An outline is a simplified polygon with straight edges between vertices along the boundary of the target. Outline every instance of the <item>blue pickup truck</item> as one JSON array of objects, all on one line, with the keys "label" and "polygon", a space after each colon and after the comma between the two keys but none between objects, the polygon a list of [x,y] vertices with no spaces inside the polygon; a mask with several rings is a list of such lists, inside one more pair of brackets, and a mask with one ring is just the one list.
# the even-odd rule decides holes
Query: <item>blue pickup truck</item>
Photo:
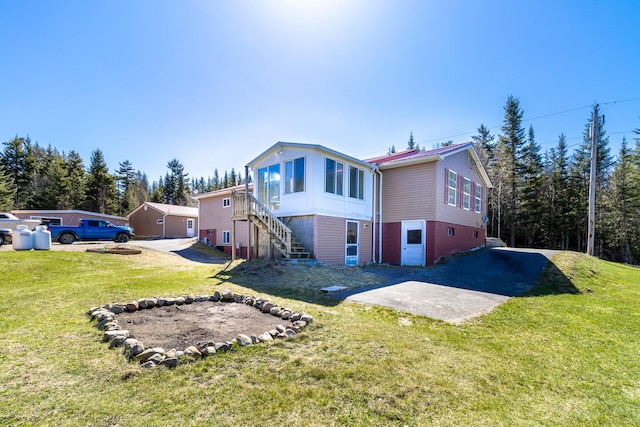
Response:
[{"label": "blue pickup truck", "polygon": [[105,220],[91,219],[82,219],[79,226],[75,227],[71,226],[59,226],[49,225],[48,229],[51,233],[51,238],[62,244],[70,244],[77,240],[112,240],[119,243],[125,243],[135,236],[133,228],[125,226],[117,226]]}]

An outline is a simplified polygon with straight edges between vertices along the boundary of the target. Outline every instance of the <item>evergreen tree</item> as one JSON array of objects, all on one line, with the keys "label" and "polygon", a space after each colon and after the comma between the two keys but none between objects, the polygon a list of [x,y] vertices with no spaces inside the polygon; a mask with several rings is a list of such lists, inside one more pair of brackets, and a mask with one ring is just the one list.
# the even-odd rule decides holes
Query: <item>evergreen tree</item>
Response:
[{"label": "evergreen tree", "polygon": [[559,247],[564,250],[568,249],[569,245],[569,217],[570,207],[568,199],[569,191],[569,163],[566,139],[565,134],[560,134],[557,147],[551,150],[549,186],[546,222],[549,227],[547,238],[548,246],[554,249]]},{"label": "evergreen tree", "polygon": [[623,138],[617,163],[613,171],[609,184],[606,188],[603,203],[605,208],[602,212],[603,217],[602,222],[603,226],[601,239],[606,241],[606,246],[610,252],[608,258],[614,261],[621,261],[627,263],[632,263],[630,236],[636,237],[637,224],[633,228],[635,206],[634,206],[631,176],[633,166],[632,155],[627,146],[626,138]]},{"label": "evergreen tree", "polygon": [[135,171],[130,161],[126,160],[119,163],[119,168],[116,172],[116,180],[118,196],[118,206],[119,215],[124,216],[131,210],[138,205],[133,206],[132,203],[133,203],[130,192],[131,188],[131,185],[135,175]]},{"label": "evergreen tree", "polygon": [[76,151],[71,150],[65,157],[65,167],[70,184],[69,191],[70,209],[82,209],[85,205],[85,195],[86,173],[82,157]]},{"label": "evergreen tree", "polygon": [[543,223],[540,221],[544,214],[543,193],[543,166],[540,151],[540,146],[536,143],[534,129],[530,125],[526,143],[522,148],[521,157],[521,161],[519,165],[518,176],[519,185],[518,192],[520,196],[520,202],[518,206],[518,225],[522,229],[525,247],[539,247],[542,243],[542,239]]},{"label": "evergreen tree", "polygon": [[0,164],[0,211],[7,211],[11,210],[13,206],[16,189],[12,182],[12,178],[5,173],[4,165]]},{"label": "evergreen tree", "polygon": [[220,183],[220,179],[217,168],[215,168],[212,182],[212,190],[217,190],[221,188]]},{"label": "evergreen tree", "polygon": [[[589,181],[591,157],[591,142],[590,131],[592,120],[591,115],[585,126],[582,143],[575,151],[572,157],[570,173],[570,183],[572,190],[570,197],[570,204],[572,208],[570,213],[574,226],[572,232],[576,237],[576,251],[586,251],[588,215]],[[606,183],[613,162],[608,145],[609,140],[601,120],[599,122],[599,138],[597,142],[596,169],[596,211],[595,240],[599,239],[598,235],[600,231],[601,224],[599,219],[602,206],[603,189]],[[595,242],[597,247],[600,242]]]},{"label": "evergreen tree", "polygon": [[410,134],[410,136],[408,141],[407,150],[412,150],[416,148],[416,144],[414,140],[414,136],[412,131]]},{"label": "evergreen tree", "polygon": [[109,214],[113,214],[117,213],[117,191],[114,176],[109,173],[102,151],[97,149],[91,153],[91,161],[87,175],[86,192],[86,200],[87,210],[100,213]]},{"label": "evergreen tree", "polygon": [[495,146],[494,140],[495,136],[491,134],[488,128],[482,123],[477,130],[478,134],[471,137],[476,149],[480,155],[480,158],[486,168],[490,168],[490,163],[493,158],[493,153]]},{"label": "evergreen tree", "polygon": [[30,143],[30,139],[16,136],[11,140],[3,143],[5,148],[0,156],[0,164],[5,168],[5,173],[9,178],[13,184],[15,190],[14,192],[13,209],[25,209],[28,205],[32,195],[30,187],[33,170],[32,162],[27,159]]},{"label": "evergreen tree", "polygon": [[237,185],[238,185],[236,173],[233,167],[231,170],[229,176],[229,187],[233,187]]},{"label": "evergreen tree", "polygon": [[166,203],[165,195],[164,182],[161,176],[158,181],[153,183],[151,187],[150,196],[150,201],[157,203]]},{"label": "evergreen tree", "polygon": [[184,173],[184,167],[177,159],[173,159],[168,162],[169,173],[165,177],[164,190],[166,203],[184,206],[188,206],[192,204],[190,191],[187,179],[188,174]]},{"label": "evergreen tree", "polygon": [[507,213],[506,223],[510,225],[510,246],[515,248],[516,242],[517,210],[519,197],[518,192],[518,173],[522,160],[522,148],[525,142],[524,135],[524,129],[522,125],[523,112],[520,106],[519,98],[509,95],[505,108],[504,124],[501,128],[503,134],[499,138],[501,161],[505,173],[502,178],[504,186],[507,191],[508,203],[509,209]]}]

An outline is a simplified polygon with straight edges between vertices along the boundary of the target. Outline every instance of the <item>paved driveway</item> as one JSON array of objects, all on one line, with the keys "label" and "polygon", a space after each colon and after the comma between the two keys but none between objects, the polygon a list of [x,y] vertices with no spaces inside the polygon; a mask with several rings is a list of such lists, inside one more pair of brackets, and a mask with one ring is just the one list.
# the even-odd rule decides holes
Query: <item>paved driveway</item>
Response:
[{"label": "paved driveway", "polygon": [[549,260],[558,251],[544,250],[493,248],[452,259],[444,265],[426,269],[422,268],[394,267],[373,267],[367,270],[387,278],[386,283],[380,286],[353,290],[335,295],[348,300],[388,307],[453,323],[458,323],[488,312],[511,297],[516,296],[532,288],[536,283],[543,269]]}]

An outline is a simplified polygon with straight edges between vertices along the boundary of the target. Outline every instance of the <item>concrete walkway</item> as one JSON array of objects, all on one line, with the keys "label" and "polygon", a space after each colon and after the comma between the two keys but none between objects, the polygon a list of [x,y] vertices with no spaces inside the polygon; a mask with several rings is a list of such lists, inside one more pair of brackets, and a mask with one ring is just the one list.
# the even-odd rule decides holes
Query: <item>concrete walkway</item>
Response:
[{"label": "concrete walkway", "polygon": [[358,289],[335,295],[346,300],[388,307],[453,323],[460,323],[471,318],[487,313],[510,298],[529,290],[536,284],[541,273],[551,257],[559,251],[523,249],[493,248],[452,259],[444,265],[431,268],[389,267],[374,267],[367,270],[387,278],[385,284],[371,288]]}]

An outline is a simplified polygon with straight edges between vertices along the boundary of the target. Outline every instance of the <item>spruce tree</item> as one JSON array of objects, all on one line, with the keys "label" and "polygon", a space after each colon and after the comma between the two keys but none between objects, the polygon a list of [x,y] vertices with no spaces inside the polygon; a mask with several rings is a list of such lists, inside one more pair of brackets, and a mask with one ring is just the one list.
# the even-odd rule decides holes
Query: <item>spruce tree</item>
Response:
[{"label": "spruce tree", "polygon": [[523,112],[520,106],[519,99],[510,94],[504,109],[505,113],[503,125],[501,129],[503,133],[499,138],[499,143],[500,148],[499,153],[502,158],[500,160],[504,169],[504,176],[501,177],[503,188],[509,208],[507,212],[506,222],[509,226],[510,247],[515,247],[516,243],[517,209],[519,197],[518,192],[518,172],[520,168],[522,155],[522,148],[525,142],[524,135],[524,129],[522,125]]},{"label": "spruce tree", "polygon": [[416,148],[416,144],[414,140],[414,136],[412,131],[410,134],[410,135],[407,146],[407,150],[412,150]]},{"label": "spruce tree", "polygon": [[115,182],[115,177],[109,173],[102,151],[97,149],[91,153],[90,165],[87,176],[86,191],[86,198],[87,210],[107,214],[117,214],[117,192]]}]

